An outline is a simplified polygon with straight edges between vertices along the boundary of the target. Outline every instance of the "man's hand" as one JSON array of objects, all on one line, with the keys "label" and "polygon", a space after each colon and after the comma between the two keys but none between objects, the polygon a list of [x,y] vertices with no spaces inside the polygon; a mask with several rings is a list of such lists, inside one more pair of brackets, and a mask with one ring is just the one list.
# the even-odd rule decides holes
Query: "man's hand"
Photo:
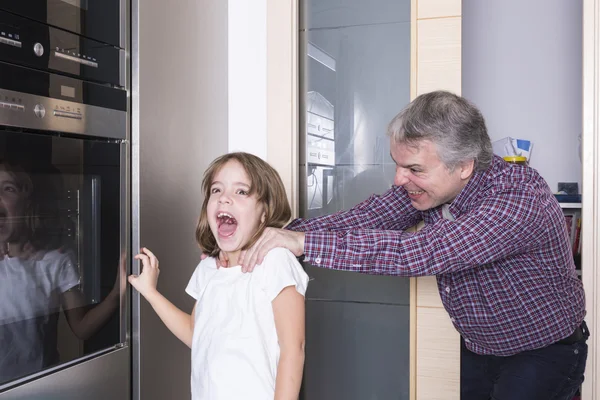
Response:
[{"label": "man's hand", "polygon": [[255,266],[262,263],[267,253],[272,249],[277,247],[288,248],[295,256],[301,256],[304,252],[304,242],[305,236],[304,232],[297,232],[284,229],[270,228],[266,228],[261,236],[251,248],[242,252],[239,259],[239,263],[242,267],[242,272],[252,272]]}]

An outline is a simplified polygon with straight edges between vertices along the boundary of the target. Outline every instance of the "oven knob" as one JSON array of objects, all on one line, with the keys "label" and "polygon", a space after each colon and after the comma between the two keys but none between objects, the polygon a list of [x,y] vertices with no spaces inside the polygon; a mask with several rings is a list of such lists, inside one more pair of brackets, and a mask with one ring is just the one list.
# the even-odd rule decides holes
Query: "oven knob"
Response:
[{"label": "oven knob", "polygon": [[45,114],[45,109],[43,105],[40,104],[36,104],[38,105],[35,105],[34,110],[35,115],[39,118],[44,118]]},{"label": "oven knob", "polygon": [[44,53],[44,48],[42,44],[38,43],[37,42],[34,46],[34,54],[35,52],[36,56],[41,57]]}]

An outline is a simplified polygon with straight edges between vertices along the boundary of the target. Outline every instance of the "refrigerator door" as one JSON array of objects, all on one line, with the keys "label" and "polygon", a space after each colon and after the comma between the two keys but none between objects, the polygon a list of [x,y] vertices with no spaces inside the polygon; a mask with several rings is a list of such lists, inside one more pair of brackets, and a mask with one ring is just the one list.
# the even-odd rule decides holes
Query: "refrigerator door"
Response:
[{"label": "refrigerator door", "polygon": [[[351,0],[307,0],[302,3],[300,39],[301,81],[300,205],[301,217],[308,218],[348,209],[372,195],[382,193],[391,187],[396,167],[390,157],[386,125],[410,100],[410,1],[389,1],[379,0],[369,4]],[[311,279],[307,294],[306,361],[302,399],[406,399],[409,394],[409,278],[368,275],[322,269],[306,264],[305,268]],[[333,152],[334,159],[323,157]]]}]

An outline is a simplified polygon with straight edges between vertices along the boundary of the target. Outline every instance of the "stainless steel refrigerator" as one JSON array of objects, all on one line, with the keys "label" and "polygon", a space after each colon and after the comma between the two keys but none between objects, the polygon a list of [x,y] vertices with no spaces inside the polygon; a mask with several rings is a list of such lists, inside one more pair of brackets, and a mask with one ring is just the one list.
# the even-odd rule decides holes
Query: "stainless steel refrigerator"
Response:
[{"label": "stainless steel refrigerator", "polygon": [[[300,169],[300,216],[305,218],[334,213],[351,207],[375,193],[383,193],[392,186],[395,166],[390,157],[386,128],[388,123],[410,100],[410,0],[379,0],[368,3],[356,0],[305,0],[301,2],[300,43],[301,118]],[[409,392],[409,278],[368,275],[323,269],[306,264],[305,268],[311,278],[307,294],[306,364],[301,398],[309,400],[332,399],[356,400],[407,399]]]}]

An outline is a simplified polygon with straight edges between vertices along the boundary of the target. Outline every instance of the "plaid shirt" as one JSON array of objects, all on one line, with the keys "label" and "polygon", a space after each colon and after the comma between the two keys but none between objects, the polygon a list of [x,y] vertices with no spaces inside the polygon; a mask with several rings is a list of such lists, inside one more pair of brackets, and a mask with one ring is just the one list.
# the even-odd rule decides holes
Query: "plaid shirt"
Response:
[{"label": "plaid shirt", "polygon": [[[349,210],[307,220],[297,219],[286,228],[297,231],[305,231],[305,260],[319,267],[373,274],[408,276],[436,275],[441,300],[455,327],[464,338],[467,347],[475,353],[505,356],[544,347],[568,336],[582,323],[585,315],[584,287],[577,277],[563,212],[547,184],[533,168],[507,164],[500,157],[495,157],[491,166],[485,171],[475,173],[466,186],[447,209],[453,218],[443,218],[442,206],[425,211],[415,210],[403,187],[394,187],[382,195],[375,195]],[[422,220],[426,225],[416,233],[404,232]]]}]

